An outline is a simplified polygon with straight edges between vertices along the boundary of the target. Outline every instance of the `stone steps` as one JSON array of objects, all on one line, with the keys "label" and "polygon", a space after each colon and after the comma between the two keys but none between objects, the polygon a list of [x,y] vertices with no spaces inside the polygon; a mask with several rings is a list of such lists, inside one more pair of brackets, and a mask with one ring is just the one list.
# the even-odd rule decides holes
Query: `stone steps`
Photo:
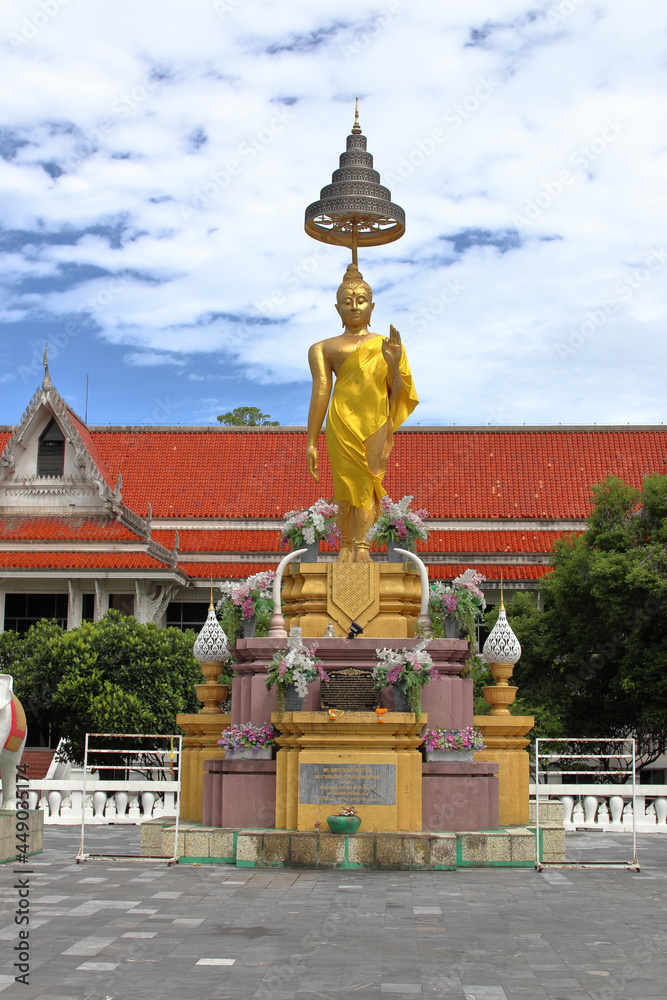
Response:
[{"label": "stone steps", "polygon": [[[303,832],[267,829],[235,829],[204,826],[186,821],[179,826],[177,853],[181,863],[208,863],[233,864],[240,868],[306,868],[315,869],[454,870],[460,867],[533,867],[535,863],[535,830],[528,827],[505,827],[500,830],[456,833],[358,833],[350,836],[310,831]],[[174,849],[174,821],[152,820],[141,824],[141,856],[170,856]],[[542,860],[552,862],[565,861],[565,834],[563,828],[555,823],[541,826]]]}]

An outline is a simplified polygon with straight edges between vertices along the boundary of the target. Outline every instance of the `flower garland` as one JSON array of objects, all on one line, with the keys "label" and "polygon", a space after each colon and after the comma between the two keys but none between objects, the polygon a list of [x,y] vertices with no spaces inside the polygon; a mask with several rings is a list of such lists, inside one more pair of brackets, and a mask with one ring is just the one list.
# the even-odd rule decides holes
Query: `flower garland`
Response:
[{"label": "flower garland", "polygon": [[281,539],[281,547],[289,546],[294,550],[309,546],[324,538],[333,547],[341,536],[335,519],[338,513],[338,506],[321,498],[308,508],[289,511],[284,516]]},{"label": "flower garland", "polygon": [[241,725],[231,726],[222,731],[221,738],[216,744],[224,749],[230,756],[236,751],[244,749],[251,749],[255,755],[262,747],[269,747],[275,745],[274,730],[270,725],[256,726],[249,722]]},{"label": "flower garland", "polygon": [[422,520],[429,515],[425,509],[415,510],[409,509],[414,497],[405,495],[399,503],[394,503],[387,495],[380,500],[381,512],[377,520],[366,535],[367,540],[386,544],[389,540],[400,543],[401,547],[413,550],[418,539],[425,541],[428,537],[428,532]]},{"label": "flower garland", "polygon": [[448,750],[455,751],[469,751],[480,752],[485,749],[483,734],[472,726],[461,730],[447,730],[439,727],[428,729],[423,733],[424,741],[424,747],[426,751]]}]

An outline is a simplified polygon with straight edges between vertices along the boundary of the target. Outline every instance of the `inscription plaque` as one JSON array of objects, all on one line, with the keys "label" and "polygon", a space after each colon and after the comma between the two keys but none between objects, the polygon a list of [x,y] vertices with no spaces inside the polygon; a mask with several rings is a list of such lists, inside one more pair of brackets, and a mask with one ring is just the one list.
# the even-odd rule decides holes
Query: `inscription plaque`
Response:
[{"label": "inscription plaque", "polygon": [[331,671],[329,682],[321,682],[321,702],[322,708],[331,708],[350,711],[372,711],[380,702],[380,691],[373,689],[373,679],[370,671],[350,667]]},{"label": "inscription plaque", "polygon": [[369,805],[396,805],[396,764],[316,763],[301,763],[299,777],[299,803],[304,804],[324,804],[349,803]]}]

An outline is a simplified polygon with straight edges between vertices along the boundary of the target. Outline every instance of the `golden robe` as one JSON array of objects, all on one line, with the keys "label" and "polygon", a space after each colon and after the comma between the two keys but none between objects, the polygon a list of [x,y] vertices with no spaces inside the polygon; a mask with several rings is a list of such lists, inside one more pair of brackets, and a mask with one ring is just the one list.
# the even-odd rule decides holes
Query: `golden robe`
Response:
[{"label": "golden robe", "polygon": [[383,338],[379,335],[363,342],[343,364],[335,382],[326,422],[326,438],[336,501],[346,501],[357,507],[370,510],[374,502],[386,494],[382,484],[393,441],[393,431],[403,423],[418,404],[418,400],[404,348],[399,363],[403,384],[399,397],[393,400],[390,411],[388,398],[387,365],[382,352]]}]

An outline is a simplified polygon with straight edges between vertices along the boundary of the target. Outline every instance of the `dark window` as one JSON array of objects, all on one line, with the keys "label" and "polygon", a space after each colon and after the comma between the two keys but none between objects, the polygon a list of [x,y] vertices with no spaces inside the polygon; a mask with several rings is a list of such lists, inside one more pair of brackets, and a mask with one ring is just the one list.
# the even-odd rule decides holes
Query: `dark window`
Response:
[{"label": "dark window", "polygon": [[44,477],[49,476],[62,477],[64,469],[64,436],[53,418],[40,437],[38,442],[37,477]]},{"label": "dark window", "polygon": [[29,628],[43,618],[50,619],[56,619],[61,628],[67,629],[68,597],[67,593],[55,594],[19,594],[7,593],[5,597],[5,611],[4,626],[5,630],[13,630],[20,633],[26,632]]},{"label": "dark window", "polygon": [[127,593],[122,593],[118,594],[109,594],[109,609],[118,610],[121,614],[130,616],[134,614],[134,595]]},{"label": "dark window", "polygon": [[171,602],[167,607],[166,623],[167,627],[175,627],[184,630],[190,628],[199,631],[206,620],[209,606],[208,602]]},{"label": "dark window", "polygon": [[640,784],[665,784],[665,770],[658,768],[646,768],[639,772],[639,780]]},{"label": "dark window", "polygon": [[95,595],[92,593],[84,593],[82,596],[82,621],[94,621],[95,611]]}]

